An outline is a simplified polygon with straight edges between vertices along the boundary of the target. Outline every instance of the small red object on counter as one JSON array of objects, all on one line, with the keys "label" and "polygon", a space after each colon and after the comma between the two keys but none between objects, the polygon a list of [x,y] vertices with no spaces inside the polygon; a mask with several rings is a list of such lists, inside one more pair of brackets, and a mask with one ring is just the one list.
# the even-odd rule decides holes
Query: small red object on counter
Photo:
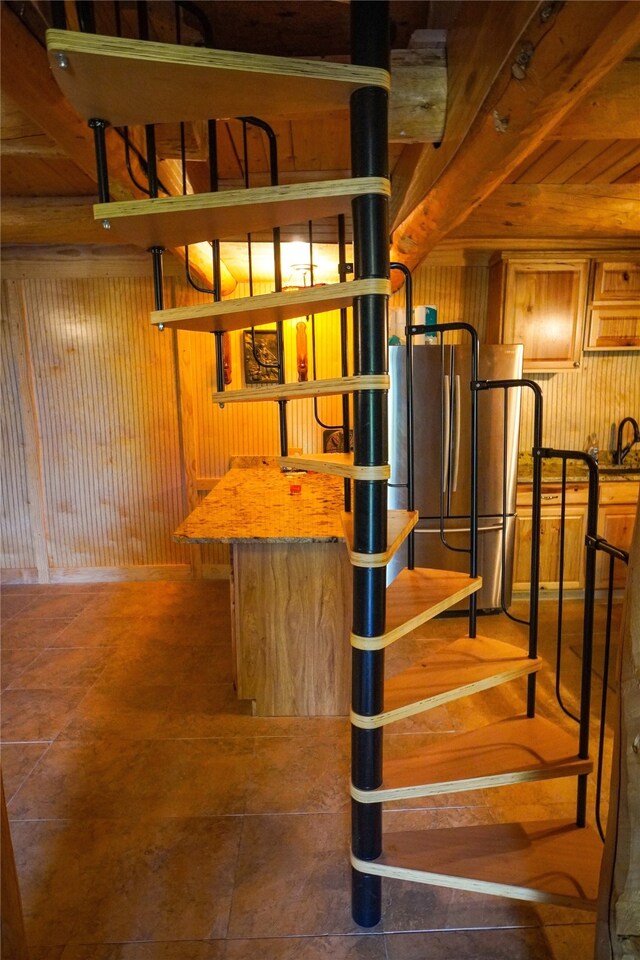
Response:
[{"label": "small red object on counter", "polygon": [[300,494],[302,489],[302,487],[300,483],[290,483],[290,494]]}]

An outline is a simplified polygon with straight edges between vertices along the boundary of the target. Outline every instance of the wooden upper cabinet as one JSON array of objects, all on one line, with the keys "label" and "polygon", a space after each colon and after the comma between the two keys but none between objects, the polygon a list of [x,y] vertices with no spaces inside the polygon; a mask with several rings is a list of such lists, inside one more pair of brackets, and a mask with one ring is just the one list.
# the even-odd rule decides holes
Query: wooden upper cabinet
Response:
[{"label": "wooden upper cabinet", "polygon": [[600,259],[595,260],[595,267],[593,293],[592,299],[597,302],[614,300],[633,301],[640,301],[640,257],[636,260],[619,260],[611,261]]},{"label": "wooden upper cabinet", "polygon": [[487,337],[487,342],[524,343],[524,371],[551,371],[577,368],[580,364],[590,261],[586,258],[559,259],[555,258],[509,256],[504,254],[492,263],[490,273]]},{"label": "wooden upper cabinet", "polygon": [[585,350],[640,350],[640,256],[634,258],[596,259],[593,277],[593,284],[588,312],[587,333],[585,340]]}]

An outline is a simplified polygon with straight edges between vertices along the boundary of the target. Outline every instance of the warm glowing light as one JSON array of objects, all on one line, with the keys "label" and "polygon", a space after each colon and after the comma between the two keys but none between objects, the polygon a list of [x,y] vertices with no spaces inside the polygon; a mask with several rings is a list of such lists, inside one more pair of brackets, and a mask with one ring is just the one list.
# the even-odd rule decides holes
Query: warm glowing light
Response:
[{"label": "warm glowing light", "polygon": [[[300,267],[307,267],[313,262],[313,284],[338,282],[339,247],[335,243],[313,243],[311,257],[309,244],[301,241],[292,241],[281,243],[281,270],[283,286],[300,286],[309,285],[310,278],[301,277]],[[235,279],[239,282],[247,281],[248,275],[247,244],[239,242],[222,242],[221,247],[221,258]],[[273,247],[271,243],[255,240],[252,244],[252,269],[254,281],[272,283],[274,278]],[[351,246],[347,246],[346,261],[352,260]],[[295,279],[291,276],[298,267]]]}]

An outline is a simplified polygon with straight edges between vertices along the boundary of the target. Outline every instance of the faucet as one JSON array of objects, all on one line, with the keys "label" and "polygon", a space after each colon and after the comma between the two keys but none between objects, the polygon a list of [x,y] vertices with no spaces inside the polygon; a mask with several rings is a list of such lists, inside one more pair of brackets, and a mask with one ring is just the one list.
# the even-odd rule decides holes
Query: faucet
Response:
[{"label": "faucet", "polygon": [[[636,443],[640,443],[640,428],[636,420],[631,417],[625,417],[620,423],[618,427],[617,438],[617,444],[613,459],[616,465],[621,465],[632,447]],[[623,448],[622,443],[623,430],[626,423],[631,424],[634,432],[632,440]]]}]

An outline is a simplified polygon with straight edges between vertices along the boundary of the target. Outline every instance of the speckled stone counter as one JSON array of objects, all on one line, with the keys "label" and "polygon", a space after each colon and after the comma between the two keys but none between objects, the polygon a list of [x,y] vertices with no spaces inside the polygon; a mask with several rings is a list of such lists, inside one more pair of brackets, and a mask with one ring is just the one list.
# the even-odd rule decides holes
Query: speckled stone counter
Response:
[{"label": "speckled stone counter", "polygon": [[[640,454],[634,450],[629,453],[624,465],[624,472],[609,469],[612,465],[611,455],[606,452],[600,455],[599,466],[601,467],[600,482],[638,482],[640,478]],[[588,483],[588,466],[580,460],[567,460],[567,483]],[[544,459],[543,464],[542,477],[543,483],[558,483],[562,476],[562,461],[558,459],[548,460]],[[518,483],[528,483],[532,482],[533,459],[531,454],[521,453],[518,459]]]},{"label": "speckled stone counter", "polygon": [[[233,467],[177,530],[174,539],[184,543],[222,542],[230,544],[232,635],[235,685],[239,699],[252,699],[256,716],[289,716],[348,715],[350,679],[351,569],[339,515],[343,507],[343,479],[314,473],[282,473],[276,464],[251,459]],[[291,484],[300,485],[300,492],[291,493]]]},{"label": "speckled stone counter", "polygon": [[[339,477],[310,473],[282,473],[277,466],[265,465],[231,469],[176,531],[174,537],[178,542],[195,543],[220,542],[227,543],[280,542],[336,542],[344,539],[340,517],[343,506],[343,480]],[[297,484],[300,488],[300,493],[292,493],[291,488]]]}]

